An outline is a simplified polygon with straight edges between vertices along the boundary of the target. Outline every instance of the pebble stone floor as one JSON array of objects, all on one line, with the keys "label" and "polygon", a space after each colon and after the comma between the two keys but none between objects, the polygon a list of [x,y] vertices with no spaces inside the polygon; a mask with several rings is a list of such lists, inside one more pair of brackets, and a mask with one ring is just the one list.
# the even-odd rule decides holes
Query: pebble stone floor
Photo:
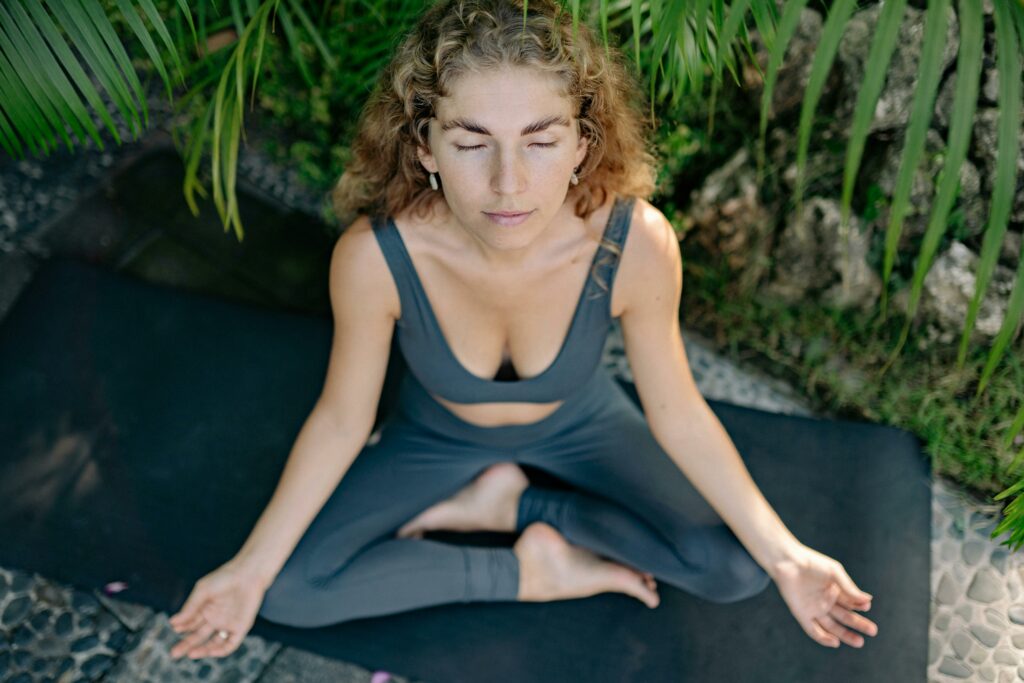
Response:
[{"label": "pebble stone floor", "polygon": [[[251,636],[230,657],[214,660],[172,661],[167,653],[177,638],[167,622],[168,615],[94,591],[58,584],[42,576],[0,566],[0,681],[27,683],[38,681],[136,683],[198,680],[271,683],[306,681],[404,683],[405,679],[333,660]],[[931,595],[928,681],[995,681],[1002,683],[1024,679],[1024,603],[1021,556],[989,537],[997,522],[997,507],[973,499],[947,480],[933,478]],[[97,183],[119,159],[142,141],[100,151],[91,142],[71,154],[60,151],[45,159],[18,161],[0,158],[0,321],[30,278],[36,263],[48,256],[40,234],[53,218],[73,206],[78,197]],[[755,370],[743,368],[716,354],[711,344],[686,329],[683,334],[692,371],[704,396],[769,411],[801,415],[815,415],[798,391]],[[240,181],[295,208],[319,215],[321,202],[304,190],[291,172],[276,166],[250,147],[243,147],[239,168]],[[614,371],[629,375],[618,329],[609,338],[604,361]],[[150,103],[154,121],[167,121],[168,113],[155,96]],[[870,657],[871,642],[869,638],[863,654]]]}]

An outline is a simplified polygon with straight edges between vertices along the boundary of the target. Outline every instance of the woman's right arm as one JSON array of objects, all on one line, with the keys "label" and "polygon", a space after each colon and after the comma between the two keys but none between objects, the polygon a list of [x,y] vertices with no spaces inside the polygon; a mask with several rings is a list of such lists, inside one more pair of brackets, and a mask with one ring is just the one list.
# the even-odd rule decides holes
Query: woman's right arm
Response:
[{"label": "woman's right arm", "polygon": [[[238,648],[255,619],[266,592],[304,533],[366,443],[373,424],[387,366],[394,323],[399,314],[398,294],[367,217],[354,222],[340,237],[332,253],[329,280],[334,332],[326,378],[320,397],[302,427],[288,457],[279,482],[269,502],[243,546],[233,558],[199,579],[180,610],[169,619],[175,632],[188,634],[171,648],[171,657],[226,656]],[[213,635],[220,630],[225,638]]]},{"label": "woman's right arm", "polygon": [[334,324],[333,340],[324,384],[320,397],[299,432],[272,497],[243,546],[230,563],[265,589],[271,584],[300,539],[366,443],[373,425],[387,367],[395,318],[398,314],[398,294],[367,217],[357,219],[339,238],[333,250],[329,273],[329,288]]}]

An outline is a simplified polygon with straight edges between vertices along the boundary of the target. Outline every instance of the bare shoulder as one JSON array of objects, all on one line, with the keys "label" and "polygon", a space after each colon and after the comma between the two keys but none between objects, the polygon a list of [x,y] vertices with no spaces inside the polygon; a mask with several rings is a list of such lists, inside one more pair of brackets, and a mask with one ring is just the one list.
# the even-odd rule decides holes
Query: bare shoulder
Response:
[{"label": "bare shoulder", "polygon": [[639,302],[654,295],[660,298],[664,294],[678,296],[681,283],[681,261],[678,238],[671,224],[661,211],[645,199],[638,197],[633,207],[630,226],[616,277],[613,295],[613,315],[617,317]]},{"label": "bare shoulder", "polygon": [[394,320],[400,316],[400,303],[397,289],[382,251],[373,232],[373,226],[368,216],[362,215],[346,228],[335,243],[332,253],[330,267],[330,295],[336,314],[340,305],[357,306],[365,312],[372,314],[373,309],[385,312]]}]

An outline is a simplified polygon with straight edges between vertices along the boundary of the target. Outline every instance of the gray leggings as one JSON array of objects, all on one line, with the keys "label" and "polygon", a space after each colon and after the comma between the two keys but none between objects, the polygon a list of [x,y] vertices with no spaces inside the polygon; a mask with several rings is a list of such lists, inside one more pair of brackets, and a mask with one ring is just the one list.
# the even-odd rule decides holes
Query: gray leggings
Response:
[{"label": "gray leggings", "polygon": [[656,579],[715,603],[733,602],[761,593],[771,580],[653,437],[641,411],[602,367],[593,376],[545,420],[526,425],[481,427],[465,422],[432,398],[409,373],[402,382],[397,413],[383,426],[380,441],[363,449],[312,523],[265,595],[259,615],[270,621],[293,626],[312,627],[454,602],[517,600],[519,566],[512,548],[459,545],[428,539],[396,538],[394,532],[424,509],[455,494],[491,464],[506,461],[535,466],[571,486],[573,491],[529,486],[522,495],[518,511],[517,531],[538,520],[551,525],[569,542],[636,569],[652,573]]}]

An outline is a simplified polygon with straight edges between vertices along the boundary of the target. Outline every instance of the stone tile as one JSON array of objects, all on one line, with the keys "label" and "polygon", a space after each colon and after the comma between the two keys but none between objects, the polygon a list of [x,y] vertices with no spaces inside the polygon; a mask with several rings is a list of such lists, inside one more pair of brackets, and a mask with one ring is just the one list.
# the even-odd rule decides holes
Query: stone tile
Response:
[{"label": "stone tile", "polygon": [[17,570],[0,570],[4,586],[0,600],[0,631],[8,633],[9,658],[0,657],[0,680],[13,680],[25,675],[31,680],[69,680],[69,672],[74,672],[82,680],[91,681],[103,678],[121,654],[133,645],[133,636],[118,619],[88,593],[52,582],[42,577]]},{"label": "stone tile", "polygon": [[[374,672],[352,664],[322,657],[315,654],[294,648],[284,648],[267,668],[258,683],[378,683],[385,678],[382,672]],[[388,683],[408,683],[409,679],[385,672],[389,674]]]},{"label": "stone tile", "polygon": [[236,683],[244,683],[258,680],[271,659],[281,648],[281,644],[269,642],[255,636],[248,636],[234,653],[226,657],[193,660],[188,658],[171,659],[170,648],[182,638],[170,627],[166,614],[159,613],[141,633],[137,646],[123,656],[105,680],[111,683],[163,683],[167,681],[230,681]]}]

